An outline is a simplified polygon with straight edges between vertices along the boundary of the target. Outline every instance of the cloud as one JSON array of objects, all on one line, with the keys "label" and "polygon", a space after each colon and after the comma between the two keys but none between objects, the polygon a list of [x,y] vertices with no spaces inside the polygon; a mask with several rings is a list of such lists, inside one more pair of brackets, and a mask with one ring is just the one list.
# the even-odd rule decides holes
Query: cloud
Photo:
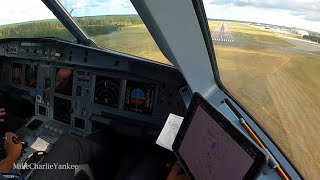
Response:
[{"label": "cloud", "polygon": [[41,2],[43,1],[35,0],[6,0],[8,1],[1,0],[0,13],[1,11],[0,21],[0,25],[7,24],[36,20],[47,19],[54,19],[55,17],[51,11]]},{"label": "cloud", "polygon": [[266,1],[258,0],[203,0],[204,4],[207,15],[208,18],[219,19],[226,19],[248,21],[259,22],[296,27],[320,32],[320,0],[294,0],[296,1],[284,0],[279,1],[277,0],[270,0]]},{"label": "cloud", "polygon": [[287,13],[294,15],[303,15],[306,20],[310,20],[317,21],[319,16],[320,8],[320,0],[293,0],[295,1],[289,0],[204,0],[207,6],[214,5],[231,5],[241,7],[253,7],[261,9],[272,10],[280,10],[287,11]]},{"label": "cloud", "polygon": [[320,0],[293,0],[295,1],[289,0],[205,0],[207,4],[217,5],[230,4],[237,6],[252,6],[258,8],[262,8],[279,9],[283,10],[302,11],[320,11]]}]

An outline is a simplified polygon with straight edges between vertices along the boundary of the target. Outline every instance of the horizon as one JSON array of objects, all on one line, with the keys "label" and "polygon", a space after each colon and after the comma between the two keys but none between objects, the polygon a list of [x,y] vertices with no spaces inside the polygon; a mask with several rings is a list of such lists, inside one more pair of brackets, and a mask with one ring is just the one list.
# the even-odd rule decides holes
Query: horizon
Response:
[{"label": "horizon", "polygon": [[[262,0],[249,1],[237,0],[203,0],[204,5],[208,19],[217,19],[260,23],[288,27],[297,27],[297,28],[320,33],[320,6],[320,0],[299,0],[289,3],[290,0],[285,0],[281,1],[271,0],[266,2]],[[63,5],[68,12],[72,12],[72,16],[83,17],[104,15],[102,16],[115,15],[139,15],[129,0],[60,0],[59,2]],[[38,20],[43,20],[56,19],[52,12],[39,0],[19,1],[21,0],[13,0],[9,1],[6,1],[4,5],[0,7],[0,11],[4,14],[10,14],[10,16],[0,16],[0,26],[24,22],[28,22]]]}]

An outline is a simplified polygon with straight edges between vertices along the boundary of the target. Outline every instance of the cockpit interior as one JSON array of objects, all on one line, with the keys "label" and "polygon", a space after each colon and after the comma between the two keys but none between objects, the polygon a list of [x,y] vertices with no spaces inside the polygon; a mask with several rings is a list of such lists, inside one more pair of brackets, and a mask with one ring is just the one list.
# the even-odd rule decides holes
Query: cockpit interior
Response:
[{"label": "cockpit interior", "polygon": [[[151,0],[131,1],[162,52],[170,61],[172,65],[151,61],[147,59],[112,50],[100,48],[91,39],[87,38],[57,0],[41,0],[59,20],[77,39],[73,42],[58,38],[49,37],[7,38],[0,39],[0,108],[5,108],[6,112],[5,121],[0,123],[0,131],[5,132],[13,132],[24,142],[22,152],[17,163],[39,163],[51,152],[59,138],[66,134],[71,134],[81,137],[91,137],[107,129],[112,131],[130,141],[144,141],[141,147],[126,148],[131,151],[137,150],[146,153],[152,152],[154,157],[161,158],[163,162],[171,163],[176,161],[175,154],[154,144],[170,113],[184,117],[186,113],[193,93],[198,92],[210,103],[247,135],[251,135],[238,121],[238,117],[244,118],[266,147],[266,151],[271,155],[266,166],[257,179],[303,179],[303,177],[267,133],[253,118],[225,89],[219,79],[211,38],[201,0],[188,1],[184,6],[179,6],[177,2],[166,1],[156,2]],[[19,170],[13,168],[12,172],[21,174],[27,179],[32,179],[33,175],[37,170],[24,169]],[[40,150],[32,145],[40,138],[47,143],[46,148]],[[0,160],[6,156],[4,148],[0,148]],[[167,176],[169,170],[164,166],[163,178]],[[281,167],[282,174],[277,171],[275,167]],[[93,178],[88,179],[104,179],[100,175]],[[175,15],[175,11],[179,11],[179,15]],[[227,98],[229,103],[224,103]],[[166,3],[171,4],[169,8]]]},{"label": "cockpit interior", "polygon": [[[133,136],[140,136],[148,134],[152,137],[157,134],[169,114],[174,113],[182,117],[186,109],[179,91],[188,91],[185,80],[175,68],[137,60],[117,54],[51,39],[12,39],[1,42],[1,106],[7,109],[7,119],[4,123],[6,130],[16,132],[21,139],[31,144],[39,137],[53,145],[63,133],[72,133],[82,136],[88,135],[100,130],[104,125],[119,129],[120,132]],[[20,160],[24,161],[29,155],[35,152],[32,148],[25,148]]]}]

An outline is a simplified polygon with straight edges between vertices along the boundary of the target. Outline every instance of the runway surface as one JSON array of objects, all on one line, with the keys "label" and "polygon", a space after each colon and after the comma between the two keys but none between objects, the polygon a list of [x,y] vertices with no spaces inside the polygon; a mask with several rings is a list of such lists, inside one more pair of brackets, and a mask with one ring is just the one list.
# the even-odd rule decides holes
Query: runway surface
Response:
[{"label": "runway surface", "polygon": [[213,41],[226,42],[235,42],[235,40],[232,35],[229,29],[225,23],[223,21],[220,25],[215,28],[214,32],[212,32],[211,36]]}]

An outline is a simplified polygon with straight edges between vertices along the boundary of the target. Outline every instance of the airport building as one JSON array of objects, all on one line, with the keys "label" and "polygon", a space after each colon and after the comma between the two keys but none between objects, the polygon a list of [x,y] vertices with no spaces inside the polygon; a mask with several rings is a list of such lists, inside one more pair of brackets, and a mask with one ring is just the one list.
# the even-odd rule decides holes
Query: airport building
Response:
[{"label": "airport building", "polygon": [[307,35],[309,35],[309,32],[308,31],[296,28],[292,28],[291,31],[293,34],[298,34],[302,36]]}]

